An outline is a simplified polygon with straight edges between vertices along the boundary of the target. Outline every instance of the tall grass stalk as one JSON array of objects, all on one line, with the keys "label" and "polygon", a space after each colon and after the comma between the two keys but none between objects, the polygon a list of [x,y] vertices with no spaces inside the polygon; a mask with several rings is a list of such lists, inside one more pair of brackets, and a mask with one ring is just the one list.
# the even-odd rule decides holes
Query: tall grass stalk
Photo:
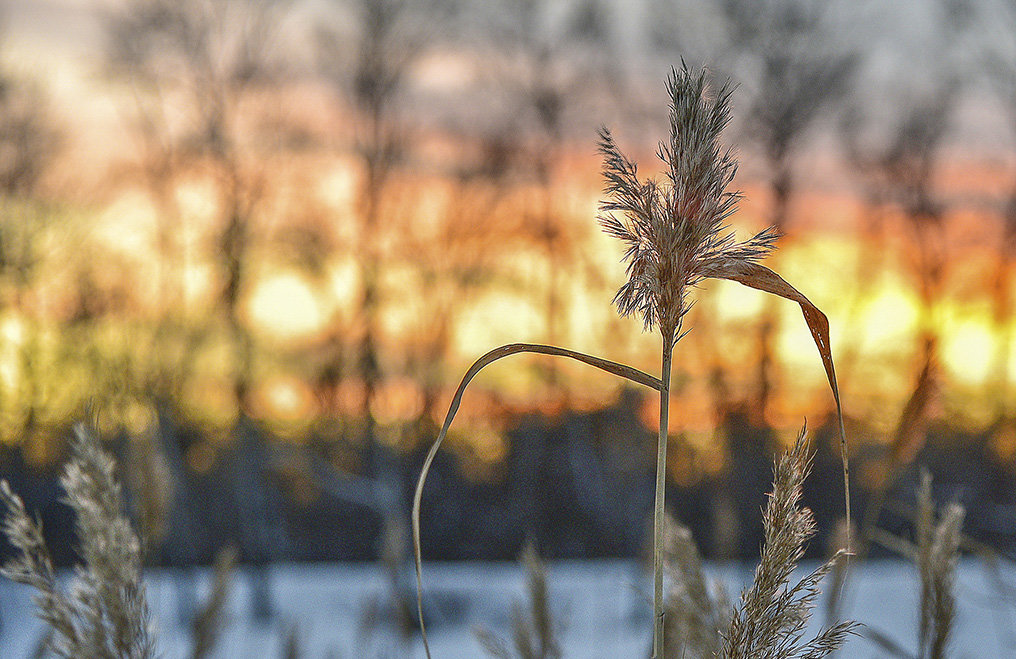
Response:
[{"label": "tall grass stalk", "polygon": [[732,613],[732,608],[722,583],[717,581],[710,584],[706,578],[701,559],[690,530],[668,515],[666,519],[664,553],[664,568],[669,583],[665,598],[665,642],[667,659],[713,659],[718,656],[723,642],[723,632],[729,625]]},{"label": "tall grass stalk", "polygon": [[218,550],[214,562],[211,589],[204,604],[191,623],[192,637],[191,659],[203,659],[210,656],[218,641],[224,626],[225,608],[233,588],[234,574],[238,558],[238,550],[231,545]]},{"label": "tall grass stalk", "polygon": [[919,659],[945,659],[956,613],[955,572],[960,552],[961,532],[965,511],[963,506],[955,502],[948,505],[937,516],[932,493],[932,480],[929,471],[922,469],[917,494],[917,507],[914,522],[914,543],[877,528],[873,534],[874,541],[916,563],[921,585],[917,647],[916,655],[905,649],[886,632],[870,628],[868,636],[885,650],[897,656],[915,656]]},{"label": "tall grass stalk", "polygon": [[657,328],[662,338],[661,379],[630,367],[555,346],[516,343],[492,350],[473,364],[459,384],[439,433],[426,458],[415,491],[412,518],[418,595],[417,602],[425,651],[431,657],[422,612],[422,568],[419,514],[423,488],[429,468],[454,418],[466,386],[481,369],[499,359],[522,351],[572,358],[660,391],[661,401],[654,508],[654,594],[653,657],[662,659],[664,623],[662,561],[670,383],[674,347],[682,335],[683,319],[690,307],[687,297],[691,289],[706,278],[728,279],[799,303],[820,353],[838,413],[846,497],[846,518],[850,519],[847,450],[838,390],[830,347],[828,319],[804,295],[758,261],[774,249],[778,234],[771,227],[740,243],[726,227],[726,220],[735,212],[740,193],[728,191],[738,165],[730,150],[721,147],[719,136],[730,120],[730,85],[723,85],[714,96],[707,94],[705,70],[693,73],[685,65],[672,71],[666,84],[670,102],[670,137],[660,143],[657,155],[664,164],[665,180],[639,180],[636,164],[623,155],[606,127],[600,130],[599,152],[603,155],[606,199],[601,205],[599,219],[605,231],[625,243],[628,279],[614,298],[620,315],[641,315],[646,330]]}]

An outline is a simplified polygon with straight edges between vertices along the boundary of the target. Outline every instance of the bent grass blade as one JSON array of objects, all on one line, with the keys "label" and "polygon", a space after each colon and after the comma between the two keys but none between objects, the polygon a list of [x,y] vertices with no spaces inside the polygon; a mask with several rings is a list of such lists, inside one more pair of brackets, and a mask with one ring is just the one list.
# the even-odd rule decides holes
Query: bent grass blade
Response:
[{"label": "bent grass blade", "polygon": [[836,406],[845,491],[845,512],[847,533],[846,540],[846,552],[849,557],[850,550],[850,531],[851,517],[848,450],[845,432],[842,409],[831,350],[829,323],[825,314],[806,297],[774,271],[764,266],[754,263],[750,263],[718,273],[713,276],[734,281],[742,284],[798,303],[801,309],[823,363],[827,378]]},{"label": "bent grass blade", "polygon": [[415,489],[412,512],[412,523],[415,567],[417,584],[417,609],[422,639],[427,658],[431,657],[422,610],[422,571],[420,513],[423,489],[430,467],[442,443],[459,408],[462,397],[469,382],[486,366],[502,358],[525,352],[566,357],[579,361],[639,384],[649,387],[658,391],[663,387],[661,380],[632,367],[571,350],[542,344],[514,343],[495,348],[476,360],[463,377],[453,397],[441,429],[426,457]]}]

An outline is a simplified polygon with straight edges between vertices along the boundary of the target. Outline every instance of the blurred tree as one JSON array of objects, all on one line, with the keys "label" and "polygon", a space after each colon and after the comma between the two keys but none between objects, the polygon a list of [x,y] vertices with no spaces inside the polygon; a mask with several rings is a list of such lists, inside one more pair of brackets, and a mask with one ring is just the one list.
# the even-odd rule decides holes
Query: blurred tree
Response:
[{"label": "blurred tree", "polygon": [[865,148],[855,134],[853,161],[869,173],[869,198],[884,205],[887,212],[898,216],[909,230],[908,266],[921,304],[918,323],[916,371],[912,387],[893,430],[887,464],[887,475],[869,501],[862,521],[860,554],[865,555],[889,493],[899,477],[925,446],[934,398],[940,387],[939,345],[943,324],[942,308],[949,274],[948,208],[939,189],[939,170],[964,86],[969,79],[958,56],[962,49],[962,38],[971,18],[965,4],[951,0],[943,0],[932,7],[936,28],[925,47],[936,56],[933,79],[911,78],[905,81],[895,81],[896,101],[889,110],[887,135],[874,139]]},{"label": "blurred tree", "polygon": [[511,216],[511,206],[504,201],[510,192],[505,181],[495,172],[489,177],[482,172],[463,172],[451,182],[444,207],[438,216],[416,224],[406,235],[402,247],[402,260],[414,265],[421,290],[426,292],[425,312],[409,340],[422,394],[413,442],[433,437],[437,430],[435,422],[440,395],[447,386],[445,368],[454,339],[456,320],[474,294],[505,277],[497,270],[495,259],[517,236],[518,225]]},{"label": "blurred tree", "polygon": [[[275,140],[258,130],[258,102],[281,91],[277,87],[283,69],[284,29],[289,0],[140,0],[111,9],[105,16],[109,72],[129,82],[135,98],[135,133],[141,142],[140,174],[158,214],[157,245],[163,272],[161,280],[162,305],[153,353],[156,359],[145,387],[155,401],[160,434],[178,488],[185,483],[184,464],[170,408],[179,405],[182,381],[194,355],[194,337],[185,335],[180,359],[167,365],[158,362],[169,348],[163,341],[181,309],[180,225],[184,219],[177,202],[178,187],[187,180],[209,186],[214,236],[212,253],[219,276],[215,306],[223,324],[232,355],[229,376],[237,417],[234,432],[238,454],[234,458],[235,499],[241,508],[241,554],[262,569],[255,569],[252,594],[255,616],[270,615],[269,591],[263,567],[278,549],[269,542],[277,531],[265,527],[278,517],[263,505],[272,500],[265,493],[266,454],[247,414],[255,348],[241,311],[242,296],[247,286],[250,254],[256,238],[256,224],[271,189],[270,160]],[[175,548],[191,547],[188,536],[194,529],[185,506],[186,494],[174,505]],[[195,559],[185,553],[177,558],[185,564]]]},{"label": "blurred tree", "polygon": [[[413,68],[433,45],[443,19],[454,8],[450,0],[337,0],[333,5],[332,22],[318,33],[318,53],[321,70],[349,111],[354,133],[353,153],[359,165],[359,188],[356,195],[355,257],[358,265],[360,293],[355,320],[357,340],[356,370],[363,387],[361,403],[365,446],[372,446],[376,438],[376,422],[372,406],[383,375],[379,352],[379,316],[384,303],[382,275],[387,257],[385,246],[392,234],[398,234],[388,203],[395,191],[393,177],[409,149],[410,141],[405,102],[408,89],[412,86]],[[341,377],[341,364],[333,363],[323,367],[331,378]]]},{"label": "blurred tree", "polygon": [[[411,152],[413,122],[420,117],[406,103],[414,85],[414,68],[435,45],[455,7],[453,0],[335,0],[326,26],[318,31],[317,52],[320,70],[334,91],[352,129],[352,153],[359,171],[352,216],[355,220],[352,254],[357,264],[359,292],[354,313],[355,371],[362,389],[359,408],[362,477],[348,478],[323,460],[315,460],[317,482],[338,499],[359,503],[382,519],[384,528],[378,543],[379,556],[388,564],[393,603],[400,610],[407,610],[411,592],[408,567],[408,503],[398,464],[390,449],[381,442],[374,408],[383,377],[380,318],[386,303],[385,269],[396,255],[391,246],[400,244],[406,228],[397,203],[411,193],[398,176]],[[317,386],[334,393],[343,375],[342,352],[332,351],[329,359],[321,365]],[[330,334],[337,337],[339,333],[334,326]]]},{"label": "blurred tree", "polygon": [[25,442],[31,442],[44,415],[48,364],[39,351],[42,329],[37,292],[39,276],[49,256],[43,242],[56,237],[54,229],[63,219],[54,204],[44,200],[42,185],[44,178],[60,153],[63,141],[63,130],[50,110],[48,96],[39,82],[16,75],[4,61],[0,66],[0,311],[7,324],[5,347],[16,373],[16,386],[3,388],[0,400],[5,420],[0,433],[6,441],[14,441],[23,450]]},{"label": "blurred tree", "polygon": [[[829,4],[810,0],[766,0],[762,2],[739,0],[723,0],[720,5],[728,35],[728,42],[737,58],[732,67],[742,84],[747,102],[744,136],[754,144],[765,158],[765,172],[770,194],[770,223],[785,233],[788,229],[791,199],[795,191],[795,163],[810,136],[810,131],[847,91],[858,61],[856,46],[847,46],[834,36],[843,29]],[[773,389],[774,343],[778,334],[777,309],[771,301],[760,325],[757,381],[753,411],[763,420]]]},{"label": "blurred tree", "polygon": [[107,56],[111,73],[129,81],[135,102],[134,130],[140,141],[140,173],[158,214],[157,250],[163,261],[163,318],[181,308],[181,267],[180,228],[184,218],[177,203],[178,185],[193,177],[212,186],[215,256],[221,277],[218,303],[233,344],[233,388],[238,407],[243,408],[250,383],[252,344],[240,313],[241,296],[247,281],[247,263],[255,234],[253,227],[270,188],[267,171],[273,140],[257,131],[258,94],[264,94],[280,81],[283,68],[283,21],[290,4],[288,0],[258,0],[254,3],[237,0],[143,0],[106,13]]},{"label": "blurred tree", "polygon": [[0,191],[7,196],[30,197],[36,194],[43,176],[48,167],[58,154],[62,139],[62,134],[49,110],[47,95],[35,81],[21,79],[7,71],[0,71]]},{"label": "blurred tree", "polygon": [[[998,244],[998,256],[992,290],[993,317],[997,344],[992,377],[988,383],[990,399],[995,402],[997,422],[1013,422],[1013,413],[1009,408],[1011,343],[1013,338],[1011,322],[1013,311],[1013,270],[1016,265],[1016,183],[1013,182],[1001,210],[1001,235]],[[1009,0],[999,0],[989,6],[999,9],[981,17],[988,37],[983,43],[986,72],[1003,107],[1012,136],[1016,137],[1016,3]]]},{"label": "blurred tree", "polygon": [[970,79],[959,56],[964,50],[962,38],[970,24],[969,6],[956,0],[941,0],[932,7],[936,30],[927,36],[933,41],[925,47],[937,57],[933,79],[910,79],[908,85],[898,82],[896,86],[897,101],[890,110],[888,137],[879,140],[868,156],[858,155],[857,160],[868,161],[883,189],[873,195],[886,201],[890,209],[899,212],[910,230],[913,249],[909,251],[909,265],[921,304],[919,323],[917,371],[913,388],[906,402],[893,437],[892,456],[893,468],[909,463],[924,445],[930,404],[937,388],[939,340],[943,325],[941,310],[948,274],[949,256],[947,207],[939,191],[938,171],[965,83]]},{"label": "blurred tree", "polygon": [[[595,127],[582,121],[580,111],[618,86],[617,71],[609,66],[615,46],[609,5],[593,0],[581,0],[564,8],[546,0],[502,0],[491,4],[479,18],[485,23],[479,34],[487,42],[475,45],[493,64],[489,71],[500,97],[502,122],[515,128],[515,151],[523,185],[533,185],[533,194],[522,213],[524,235],[541,249],[547,270],[538,274],[538,288],[544,293],[545,342],[555,345],[567,340],[568,324],[566,298],[570,278],[591,273],[592,269],[583,267],[583,245],[588,224],[574,222],[561,195],[562,169],[566,161],[569,139],[578,136],[585,142]],[[552,389],[559,389],[557,366],[552,360],[540,365]]]},{"label": "blurred tree", "polygon": [[926,430],[927,412],[938,374],[939,337],[942,325],[940,305],[943,297],[948,256],[945,210],[935,191],[935,174],[959,91],[956,81],[950,80],[905,108],[897,124],[894,138],[879,164],[889,188],[890,199],[902,211],[911,230],[915,250],[910,265],[915,276],[921,304],[919,335],[919,369],[913,390],[906,404],[894,441],[894,459],[904,464],[910,461],[923,444],[923,435]]}]

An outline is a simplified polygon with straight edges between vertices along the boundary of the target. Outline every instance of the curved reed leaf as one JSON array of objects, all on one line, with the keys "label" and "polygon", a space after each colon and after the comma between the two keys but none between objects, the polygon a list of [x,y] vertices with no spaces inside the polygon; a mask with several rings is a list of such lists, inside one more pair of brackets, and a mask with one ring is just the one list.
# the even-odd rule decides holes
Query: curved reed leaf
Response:
[{"label": "curved reed leaf", "polygon": [[851,515],[849,481],[849,461],[842,409],[830,344],[829,324],[826,315],[801,293],[775,272],[768,268],[756,263],[732,262],[728,268],[714,274],[715,277],[732,280],[752,288],[773,294],[798,303],[802,310],[804,317],[821,357],[836,407],[842,459],[845,491],[846,540],[848,556],[850,551],[850,531]]},{"label": "curved reed leaf", "polygon": [[417,583],[417,604],[420,627],[426,656],[431,657],[422,610],[422,569],[420,519],[420,511],[423,488],[431,465],[443,441],[458,410],[466,387],[479,371],[491,363],[514,354],[525,352],[567,357],[582,362],[636,383],[644,385],[659,391],[664,386],[660,380],[646,373],[628,366],[575,351],[548,345],[538,344],[514,343],[495,348],[476,360],[463,377],[453,397],[441,429],[426,457],[415,489],[412,512],[412,522],[415,566]]}]

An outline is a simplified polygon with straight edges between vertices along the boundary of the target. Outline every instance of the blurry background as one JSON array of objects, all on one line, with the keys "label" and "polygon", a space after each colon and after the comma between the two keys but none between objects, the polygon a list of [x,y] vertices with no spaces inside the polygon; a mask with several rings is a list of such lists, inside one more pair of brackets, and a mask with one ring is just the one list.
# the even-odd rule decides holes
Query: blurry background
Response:
[{"label": "blurry background", "polygon": [[[500,343],[552,342],[658,373],[659,338],[616,314],[610,299],[624,279],[620,245],[601,234],[595,219],[601,186],[595,128],[606,124],[647,175],[656,172],[655,143],[667,134],[665,74],[682,59],[737,84],[727,142],[736,146],[743,202],[732,223],[741,237],[774,223],[787,234],[770,264],[828,314],[851,446],[854,507],[893,531],[912,515],[916,464],[932,469],[938,499],[966,504],[968,536],[1010,553],[1016,536],[1016,359],[1012,319],[1016,243],[1016,5],[1001,0],[874,3],[785,0],[489,0],[7,0],[0,26],[0,472],[39,514],[58,562],[73,560],[69,514],[55,480],[72,422],[91,417],[116,454],[153,566],[206,564],[227,543],[252,567],[282,561],[405,559],[411,488],[458,379],[474,358]],[[582,364],[522,355],[488,369],[473,384],[428,483],[423,508],[425,559],[513,559],[527,537],[551,558],[634,557],[647,545],[658,400]],[[793,439],[806,417],[819,452],[804,502],[818,514],[820,556],[844,509],[838,448],[822,366],[797,306],[729,283],[706,282],[675,353],[668,500],[708,557],[756,557],[773,452]]]}]

